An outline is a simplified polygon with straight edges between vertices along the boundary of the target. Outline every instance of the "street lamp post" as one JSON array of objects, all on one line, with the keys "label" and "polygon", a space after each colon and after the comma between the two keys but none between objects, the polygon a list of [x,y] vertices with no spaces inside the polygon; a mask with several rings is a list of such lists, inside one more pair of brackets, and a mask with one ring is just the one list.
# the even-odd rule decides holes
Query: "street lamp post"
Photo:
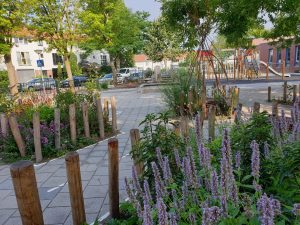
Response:
[{"label": "street lamp post", "polygon": [[43,60],[41,59],[41,55],[43,51],[44,50],[35,50],[35,53],[38,54],[39,58],[38,62],[37,60],[37,65],[40,69],[41,74],[42,78],[42,81],[43,91],[45,95],[45,87],[43,73],[42,66],[43,68]]}]

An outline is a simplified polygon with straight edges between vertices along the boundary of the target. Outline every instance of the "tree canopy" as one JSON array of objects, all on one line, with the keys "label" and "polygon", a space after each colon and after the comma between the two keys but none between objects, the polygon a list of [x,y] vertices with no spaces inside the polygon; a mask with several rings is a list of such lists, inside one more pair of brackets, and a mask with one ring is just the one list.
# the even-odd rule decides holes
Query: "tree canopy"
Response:
[{"label": "tree canopy", "polygon": [[104,0],[99,2],[98,0],[87,0],[85,5],[81,17],[83,33],[87,35],[87,39],[83,45],[84,49],[97,50],[101,50],[105,49],[110,55],[111,65],[113,69],[114,81],[115,83],[117,78],[116,75],[121,63],[121,59],[125,59],[132,58],[133,54],[142,49],[143,45],[143,31],[147,23],[145,19],[148,15],[144,13],[133,13],[127,8],[122,0]]},{"label": "tree canopy", "polygon": [[145,44],[144,51],[150,59],[156,62],[171,59],[169,60],[173,60],[182,52],[180,35],[179,32],[175,32],[169,29],[167,25],[162,17],[157,20],[152,22],[145,34]]}]

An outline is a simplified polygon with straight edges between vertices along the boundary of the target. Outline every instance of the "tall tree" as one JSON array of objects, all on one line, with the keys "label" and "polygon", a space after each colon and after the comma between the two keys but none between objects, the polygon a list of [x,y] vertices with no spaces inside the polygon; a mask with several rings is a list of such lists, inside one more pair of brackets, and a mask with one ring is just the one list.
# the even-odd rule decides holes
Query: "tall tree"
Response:
[{"label": "tall tree", "polygon": [[175,60],[176,58],[182,51],[179,32],[175,32],[169,29],[167,25],[161,16],[159,19],[151,23],[145,35],[145,44],[144,51],[151,60],[157,62],[164,61],[166,67],[166,60]]},{"label": "tall tree", "polygon": [[17,84],[18,82],[16,76],[15,68],[12,62],[11,53],[13,45],[13,38],[19,32],[23,29],[27,8],[31,3],[26,0],[0,0],[0,55],[4,56],[5,63],[7,68],[10,87],[10,93],[15,96],[18,92]]},{"label": "tall tree", "polygon": [[122,58],[128,59],[128,57],[132,57],[134,53],[142,49],[143,45],[142,32],[147,23],[145,21],[146,14],[142,13],[133,13],[127,8],[122,0],[87,0],[81,17],[83,26],[83,31],[88,37],[84,44],[85,49],[100,50],[104,49],[107,50],[110,55],[110,64],[112,68],[114,83],[117,84],[117,73],[120,67]]},{"label": "tall tree", "polygon": [[70,59],[73,47],[78,44],[83,37],[82,36],[79,27],[79,17],[82,8],[80,0],[35,0],[34,8],[32,6],[31,28],[36,32],[36,37],[43,40],[47,42],[49,46],[48,50],[55,49],[57,50],[59,54],[63,56],[64,65],[66,69],[71,90],[74,92],[74,86],[72,72],[70,63]]}]

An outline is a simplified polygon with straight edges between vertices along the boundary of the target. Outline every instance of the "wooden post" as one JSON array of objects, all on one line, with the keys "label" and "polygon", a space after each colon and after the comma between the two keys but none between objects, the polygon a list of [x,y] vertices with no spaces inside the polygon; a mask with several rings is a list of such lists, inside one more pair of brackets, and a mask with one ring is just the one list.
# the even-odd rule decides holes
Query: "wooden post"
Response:
[{"label": "wooden post", "polygon": [[268,102],[271,102],[271,86],[269,86],[268,89]]},{"label": "wooden post", "polygon": [[4,136],[2,137],[7,137],[8,133],[8,122],[7,117],[5,113],[1,113],[0,116],[1,132],[1,134]]},{"label": "wooden post", "polygon": [[237,124],[241,121],[242,109],[242,103],[239,103],[235,111],[234,123],[235,122]]},{"label": "wooden post", "polygon": [[283,61],[282,64],[282,80],[284,80],[285,72],[285,61]]},{"label": "wooden post", "polygon": [[15,116],[13,115],[9,115],[8,119],[10,127],[11,130],[17,145],[20,152],[20,154],[23,158],[26,154],[26,147],[23,139],[21,135],[20,129],[19,129],[17,120]]},{"label": "wooden post", "polygon": [[102,107],[101,99],[100,97],[96,99],[97,114],[99,129],[100,138],[103,139],[104,139],[105,135],[104,124],[103,112]]},{"label": "wooden post", "polygon": [[177,121],[175,122],[174,123],[174,131],[177,136],[180,136],[180,123],[181,122]]},{"label": "wooden post", "polygon": [[297,85],[293,85],[293,101],[294,103],[297,99]]},{"label": "wooden post", "polygon": [[31,161],[22,160],[11,165],[10,170],[11,175],[16,197],[17,202],[19,211],[21,216],[22,224],[25,225],[44,225],[42,210],[39,197],[36,179],[33,164]]},{"label": "wooden post", "polygon": [[111,104],[112,120],[112,129],[114,134],[116,134],[117,130],[117,116],[116,105],[116,101],[114,96],[112,96],[111,99]]},{"label": "wooden post", "polygon": [[266,79],[269,80],[269,64],[267,62],[266,71]]},{"label": "wooden post", "polygon": [[188,95],[188,101],[189,111],[190,115],[193,115],[193,101],[194,103],[193,94],[193,90],[189,90]]},{"label": "wooden post", "polygon": [[283,90],[283,102],[287,102],[287,81],[284,81]]},{"label": "wooden post", "polygon": [[[180,128],[182,136],[182,137],[187,138],[189,134],[189,133],[188,117],[187,116],[183,116],[182,118],[181,116],[180,124]],[[201,118],[203,118],[202,115]]]},{"label": "wooden post", "polygon": [[110,210],[110,214],[112,218],[118,218],[119,216],[119,168],[118,147],[118,140],[115,138],[113,138],[108,140],[108,155],[109,167],[108,165],[109,173],[109,196]]},{"label": "wooden post", "polygon": [[109,121],[109,102],[107,98],[104,98],[104,105],[103,110],[104,124],[107,124]]},{"label": "wooden post", "polygon": [[278,117],[278,102],[277,101],[273,101],[272,104],[272,115]]},{"label": "wooden post", "polygon": [[253,111],[253,113],[259,113],[260,111],[260,103],[256,102],[254,102]]},{"label": "wooden post", "polygon": [[208,120],[208,124],[209,138],[210,140],[214,140],[215,138],[215,129],[216,113],[216,107],[213,105],[211,105],[209,109]]},{"label": "wooden post", "polygon": [[73,144],[76,144],[76,138],[77,140],[76,133],[76,109],[75,104],[71,104],[70,106],[69,104],[69,114],[70,126],[70,130],[71,140]]},{"label": "wooden post", "polygon": [[67,174],[68,185],[69,189],[72,212],[73,224],[76,225],[80,225],[86,222],[85,208],[84,203],[82,186],[80,168],[80,163],[79,154],[76,152],[71,152],[66,155],[65,159]]},{"label": "wooden post", "polygon": [[141,157],[140,156],[139,148],[138,150],[137,148],[139,144],[140,138],[140,133],[139,129],[131,129],[130,131],[130,135],[132,150],[134,150],[134,155],[138,156],[133,158],[134,162],[134,167],[135,165],[136,171],[138,176],[142,174],[143,172],[143,162],[140,161]]},{"label": "wooden post", "polygon": [[54,113],[54,125],[55,133],[54,131],[55,137],[55,147],[56,149],[60,149],[61,148],[61,144],[60,127],[60,110],[59,108],[55,108]]},{"label": "wooden post", "polygon": [[89,103],[86,102],[82,103],[82,113],[83,117],[84,133],[86,138],[90,138],[90,134],[89,119],[88,108],[88,104]]},{"label": "wooden post", "polygon": [[40,117],[39,112],[34,112],[33,117],[33,123],[34,141],[35,153],[36,161],[37,163],[41,162],[43,158],[42,155],[41,139],[40,126]]}]

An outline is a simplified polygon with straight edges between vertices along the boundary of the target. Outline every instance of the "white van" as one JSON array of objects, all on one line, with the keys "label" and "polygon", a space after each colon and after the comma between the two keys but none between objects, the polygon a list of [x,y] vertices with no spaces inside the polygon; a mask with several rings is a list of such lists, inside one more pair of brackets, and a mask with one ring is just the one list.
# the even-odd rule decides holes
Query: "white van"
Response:
[{"label": "white van", "polygon": [[123,82],[125,78],[127,78],[133,73],[137,73],[141,71],[137,68],[121,68],[117,74],[118,78],[118,82]]}]

